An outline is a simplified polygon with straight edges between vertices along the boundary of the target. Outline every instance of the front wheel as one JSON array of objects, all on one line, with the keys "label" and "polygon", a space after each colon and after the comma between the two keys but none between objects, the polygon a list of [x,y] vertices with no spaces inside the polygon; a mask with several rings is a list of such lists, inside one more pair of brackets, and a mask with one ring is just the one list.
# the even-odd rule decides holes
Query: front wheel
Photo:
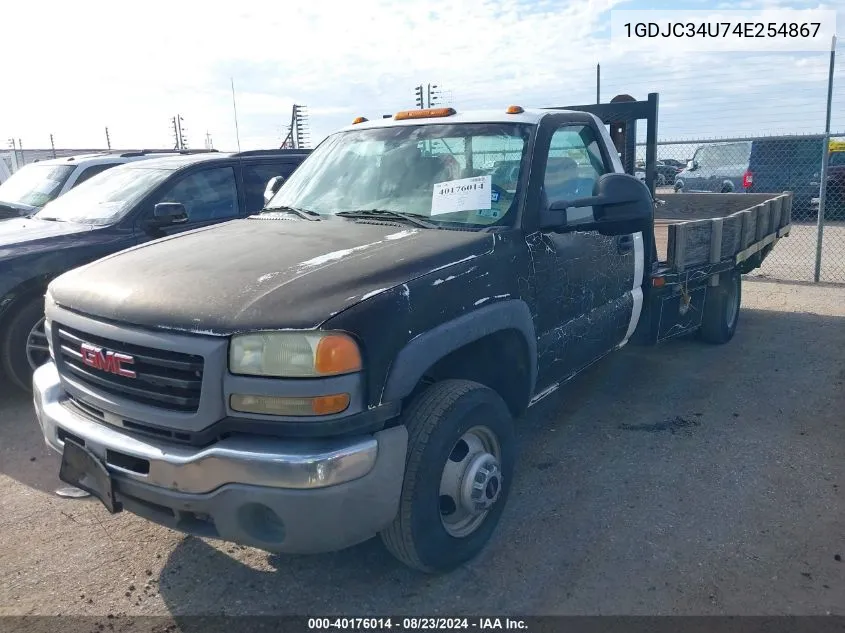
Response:
[{"label": "front wheel", "polygon": [[731,340],[736,330],[739,317],[741,298],[741,274],[737,270],[721,275],[719,285],[715,287],[708,287],[702,318],[702,325],[699,331],[699,338],[706,342],[713,344],[723,344]]},{"label": "front wheel", "polygon": [[408,566],[427,572],[444,572],[455,568],[476,556],[492,536],[503,510],[510,487],[516,455],[512,417],[504,401],[492,390],[480,384],[463,380],[447,380],[433,384],[413,401],[402,418],[409,431],[408,451],[399,511],[392,524],[381,533],[382,542],[393,555]]},{"label": "front wheel", "polygon": [[35,369],[49,360],[49,351],[47,338],[44,328],[44,298],[39,296],[22,305],[9,322],[2,339],[2,363],[6,375],[17,387],[30,392],[32,376]]}]

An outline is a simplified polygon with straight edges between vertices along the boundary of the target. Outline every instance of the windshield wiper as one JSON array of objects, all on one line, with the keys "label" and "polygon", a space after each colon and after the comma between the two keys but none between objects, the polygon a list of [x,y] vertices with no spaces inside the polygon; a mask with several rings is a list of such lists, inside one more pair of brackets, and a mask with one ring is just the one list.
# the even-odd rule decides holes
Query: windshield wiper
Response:
[{"label": "windshield wiper", "polygon": [[424,228],[431,229],[435,229],[439,227],[420,218],[428,217],[421,214],[407,213],[377,209],[360,209],[362,210],[343,211],[335,213],[336,216],[351,218],[388,218],[399,219],[411,224]]},{"label": "windshield wiper", "polygon": [[280,211],[293,213],[304,219],[312,221],[320,221],[320,214],[316,212],[299,208],[287,206],[281,206],[277,207],[271,207],[262,209],[261,213],[267,213]]}]

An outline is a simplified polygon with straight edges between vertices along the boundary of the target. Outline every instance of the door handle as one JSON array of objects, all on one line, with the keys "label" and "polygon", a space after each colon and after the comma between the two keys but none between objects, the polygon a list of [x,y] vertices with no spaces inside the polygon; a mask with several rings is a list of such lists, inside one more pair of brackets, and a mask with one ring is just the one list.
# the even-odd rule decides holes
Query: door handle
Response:
[{"label": "door handle", "polygon": [[634,240],[632,235],[624,235],[617,238],[617,247],[619,253],[625,253],[629,252],[633,250],[634,244]]}]

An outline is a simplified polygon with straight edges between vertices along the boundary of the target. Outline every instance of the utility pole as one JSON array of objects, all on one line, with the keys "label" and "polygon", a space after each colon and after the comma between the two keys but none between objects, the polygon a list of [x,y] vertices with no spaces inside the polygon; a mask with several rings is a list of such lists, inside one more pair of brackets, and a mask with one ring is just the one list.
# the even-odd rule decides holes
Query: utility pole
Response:
[{"label": "utility pole", "polygon": [[600,71],[600,64],[597,64],[596,69],[596,104],[601,104],[600,97],[600,80],[601,76]]},{"label": "utility pole", "polygon": [[184,133],[183,125],[184,121],[181,115],[177,115],[177,123],[179,134],[181,149],[185,150],[188,149],[188,146]]},{"label": "utility pole", "polygon": [[105,134],[107,146],[108,150],[111,150],[111,145],[108,127],[106,125],[105,130]]},{"label": "utility pole", "polygon": [[306,148],[310,143],[310,132],[308,122],[307,106],[294,104],[293,109],[293,114],[292,127],[294,131],[293,137],[295,142],[294,145],[296,149]]},{"label": "utility pole", "polygon": [[438,85],[434,84],[427,84],[427,107],[432,108],[435,103],[441,100],[440,96],[440,92],[438,89]]},{"label": "utility pole", "polygon": [[173,127],[174,142],[174,149],[179,150],[188,149],[187,143],[183,132],[184,132],[182,125],[184,120],[179,113],[170,120]]},{"label": "utility pole", "polygon": [[19,168],[17,151],[17,147],[15,141],[16,140],[12,137],[8,139],[9,147],[13,149],[13,172]]},{"label": "utility pole", "polygon": [[833,35],[831,42],[829,65],[828,88],[824,144],[820,180],[819,203],[818,208],[816,253],[814,271],[814,281],[819,283],[821,271],[823,234],[824,230],[828,172],[829,168],[830,133],[835,63],[836,35]]},{"label": "utility pole", "polygon": [[207,130],[205,140],[205,149],[211,150],[213,147],[212,139],[211,135]]},{"label": "utility pole", "polygon": [[55,160],[56,156],[56,153],[54,143],[54,139],[53,134],[50,134],[50,141],[52,153],[52,156]]},{"label": "utility pole", "polygon": [[415,87],[415,103],[418,109],[423,109],[425,108],[424,102],[423,85],[419,85]]}]

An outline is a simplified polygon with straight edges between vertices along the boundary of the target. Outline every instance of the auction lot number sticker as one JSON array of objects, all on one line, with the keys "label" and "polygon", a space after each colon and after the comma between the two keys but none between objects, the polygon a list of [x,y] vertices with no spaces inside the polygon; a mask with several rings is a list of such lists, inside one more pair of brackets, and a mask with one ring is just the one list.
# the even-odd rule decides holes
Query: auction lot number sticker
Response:
[{"label": "auction lot number sticker", "polygon": [[435,183],[433,187],[431,215],[450,213],[471,210],[491,209],[492,203],[491,191],[492,179],[490,175],[455,180]]}]

